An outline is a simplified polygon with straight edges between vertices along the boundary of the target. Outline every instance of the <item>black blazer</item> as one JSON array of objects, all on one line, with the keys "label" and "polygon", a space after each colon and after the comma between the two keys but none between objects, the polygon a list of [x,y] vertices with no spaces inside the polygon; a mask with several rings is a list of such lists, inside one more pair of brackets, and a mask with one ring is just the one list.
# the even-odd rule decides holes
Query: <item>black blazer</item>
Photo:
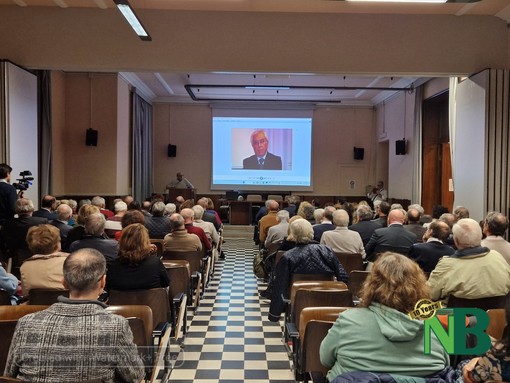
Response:
[{"label": "black blazer", "polygon": [[49,221],[58,219],[57,218],[57,216],[55,212],[51,212],[45,209],[42,209],[42,208],[34,212],[32,216],[35,217],[45,218]]},{"label": "black blazer", "polygon": [[376,229],[383,228],[379,222],[370,220],[361,221],[356,224],[349,226],[349,230],[355,231],[359,233],[362,239],[363,247],[367,245],[372,235]]},{"label": "black blazer", "polygon": [[334,230],[337,226],[331,223],[324,223],[322,224],[318,224],[313,226],[314,238],[315,241],[320,242],[323,233],[327,231]]},{"label": "black blazer", "polygon": [[243,169],[253,169],[278,170],[282,170],[282,162],[281,157],[272,154],[267,152],[264,164],[261,168],[259,164],[256,155],[253,155],[243,160]]},{"label": "black blazer", "polygon": [[437,264],[441,257],[451,255],[456,251],[453,248],[443,243],[436,241],[432,241],[430,242],[413,244],[410,248],[408,256],[417,262],[424,272],[432,272],[435,268]]},{"label": "black blazer", "polygon": [[12,185],[5,182],[0,182],[0,225],[9,220],[14,218],[15,212],[15,207],[17,196],[16,189]]},{"label": "black blazer", "polygon": [[417,236],[414,234],[404,229],[403,225],[395,224],[384,228],[376,229],[367,245],[365,247],[367,260],[371,261],[375,261],[377,254],[386,251],[393,251],[402,254],[407,255],[411,246],[417,242]]}]

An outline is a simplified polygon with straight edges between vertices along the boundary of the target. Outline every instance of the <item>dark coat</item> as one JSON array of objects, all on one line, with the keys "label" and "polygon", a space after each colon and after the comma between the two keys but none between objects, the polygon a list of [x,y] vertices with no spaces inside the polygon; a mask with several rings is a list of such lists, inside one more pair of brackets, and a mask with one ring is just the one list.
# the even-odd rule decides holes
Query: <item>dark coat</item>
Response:
[{"label": "dark coat", "polygon": [[51,212],[45,209],[38,209],[40,210],[35,211],[32,216],[34,217],[38,217],[45,218],[49,221],[56,220],[57,218],[57,216],[55,212]]},{"label": "dark coat", "polygon": [[257,155],[253,155],[243,160],[243,169],[253,169],[278,170],[282,170],[282,162],[281,157],[272,154],[267,152],[265,160],[264,165],[260,166],[257,159]]},{"label": "dark coat", "polygon": [[21,217],[12,219],[8,221],[2,226],[1,237],[5,244],[7,249],[13,254],[18,250],[28,250],[28,246],[26,242],[26,237],[29,229],[33,226],[35,226],[48,223],[48,219],[44,218],[22,215]]},{"label": "dark coat", "polygon": [[361,221],[353,225],[349,226],[349,230],[355,231],[359,233],[362,239],[363,246],[366,246],[375,230],[383,227],[379,222],[375,221],[368,220],[366,221]]},{"label": "dark coat", "polygon": [[416,261],[424,272],[432,272],[436,266],[441,257],[451,255],[456,251],[454,249],[446,244],[436,241],[429,241],[431,242],[413,244],[410,249],[408,254],[409,258],[410,258]]},{"label": "dark coat", "polygon": [[50,224],[56,227],[60,230],[61,244],[62,248],[64,251],[68,251],[68,248],[66,248],[67,244],[67,238],[69,233],[73,228],[73,227],[67,224],[57,220],[54,220],[50,222]]},{"label": "dark coat", "polygon": [[371,261],[375,261],[377,254],[386,251],[393,251],[402,254],[407,255],[410,247],[417,242],[417,238],[415,234],[404,229],[403,225],[398,224],[394,224],[384,228],[376,229],[369,242],[365,247],[367,260]]},{"label": "dark coat", "polygon": [[16,189],[10,184],[6,182],[0,182],[0,225],[9,220],[14,218],[15,212],[15,207],[17,196]]},{"label": "dark coat", "polygon": [[404,228],[409,231],[415,234],[416,234],[417,238],[419,242],[422,242],[422,238],[427,229],[421,224],[417,223],[412,223],[410,224],[404,225]]},{"label": "dark coat", "polygon": [[97,250],[102,253],[108,264],[115,260],[118,256],[118,242],[114,240],[110,239],[106,239],[102,237],[88,235],[84,235],[81,239],[73,242],[70,246],[70,252],[73,252],[79,249],[88,248],[92,248]]},{"label": "dark coat", "polygon": [[313,239],[318,242],[320,242],[323,233],[327,231],[334,230],[337,226],[331,223],[324,223],[322,224],[318,224],[313,226],[314,237]]}]

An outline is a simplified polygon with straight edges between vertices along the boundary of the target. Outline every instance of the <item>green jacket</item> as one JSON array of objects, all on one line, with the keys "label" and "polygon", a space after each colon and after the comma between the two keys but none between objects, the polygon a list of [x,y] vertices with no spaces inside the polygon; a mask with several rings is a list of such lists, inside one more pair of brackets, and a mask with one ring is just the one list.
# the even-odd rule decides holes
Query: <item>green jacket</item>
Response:
[{"label": "green jacket", "polygon": [[424,324],[422,320],[413,320],[407,315],[396,310],[373,302],[368,308],[355,308],[342,312],[322,343],[320,349],[320,357],[323,365],[330,368],[327,377],[330,381],[340,374],[352,371],[363,371],[396,373],[402,375],[421,377],[435,373],[441,370],[449,364],[449,356],[435,336],[431,334],[432,351],[430,355],[424,355]]}]

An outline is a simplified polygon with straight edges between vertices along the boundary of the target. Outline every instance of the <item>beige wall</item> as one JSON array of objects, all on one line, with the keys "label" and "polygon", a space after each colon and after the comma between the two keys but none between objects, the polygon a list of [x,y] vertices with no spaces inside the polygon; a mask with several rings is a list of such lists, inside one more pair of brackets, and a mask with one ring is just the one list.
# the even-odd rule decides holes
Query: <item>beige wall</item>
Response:
[{"label": "beige wall", "polygon": [[[319,108],[314,111],[312,144],[314,193],[298,193],[302,194],[335,195],[359,195],[364,193],[366,182],[370,182],[369,171],[375,160],[374,145],[374,108],[332,108]],[[154,186],[156,192],[162,192],[168,182],[175,178],[176,171],[182,171],[198,190],[198,193],[210,193],[212,146],[212,110],[206,105],[154,104]],[[365,158],[361,162],[353,159],[353,146],[365,148]],[[169,143],[177,145],[177,158],[167,158],[167,147]],[[350,189],[350,180],[355,181],[354,189]]]},{"label": "beige wall", "polygon": [[[56,71],[52,75],[52,99],[55,118],[53,125],[53,157],[52,170],[55,175],[53,181],[53,193],[57,195],[90,194],[111,195],[128,194],[130,182],[129,127],[129,88],[127,84],[119,80],[117,74],[92,74],[64,73]],[[97,147],[85,145],[86,130],[90,127],[98,131],[98,143]]]}]

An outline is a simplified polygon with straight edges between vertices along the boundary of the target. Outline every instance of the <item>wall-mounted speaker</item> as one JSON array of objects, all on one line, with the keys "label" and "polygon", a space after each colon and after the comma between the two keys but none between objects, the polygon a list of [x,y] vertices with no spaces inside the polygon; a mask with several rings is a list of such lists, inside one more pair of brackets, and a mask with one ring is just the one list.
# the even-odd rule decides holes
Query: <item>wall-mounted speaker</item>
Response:
[{"label": "wall-mounted speaker", "polygon": [[176,147],[177,149],[176,145],[169,144],[168,147],[168,157],[176,157]]},{"label": "wall-mounted speaker", "polygon": [[98,131],[90,128],[86,130],[86,146],[97,146],[98,136]]},{"label": "wall-mounted speaker", "polygon": [[406,153],[406,141],[404,140],[397,140],[396,143],[396,155],[405,155]]},{"label": "wall-mounted speaker", "polygon": [[364,156],[364,148],[360,148],[354,147],[354,159],[357,160],[363,160]]}]

